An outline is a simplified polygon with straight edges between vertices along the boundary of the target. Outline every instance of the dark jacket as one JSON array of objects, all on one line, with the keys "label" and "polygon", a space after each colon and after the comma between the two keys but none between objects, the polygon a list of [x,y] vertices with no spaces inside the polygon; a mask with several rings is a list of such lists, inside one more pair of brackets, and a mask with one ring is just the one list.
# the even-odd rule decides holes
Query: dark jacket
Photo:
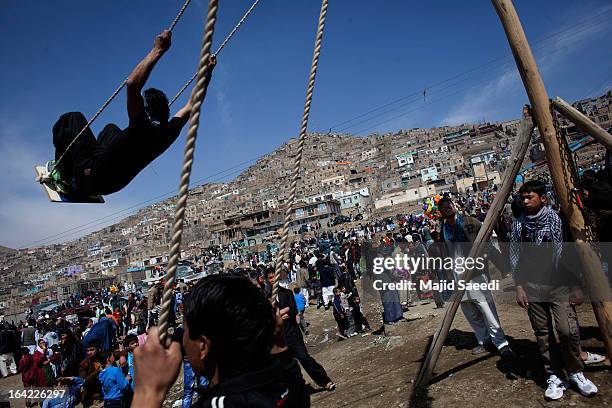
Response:
[{"label": "dark jacket", "polygon": [[320,275],[321,287],[335,286],[336,282],[335,280],[335,276],[333,268],[329,265],[324,265],[319,271]]},{"label": "dark jacket", "polygon": [[94,399],[99,399],[101,392],[101,385],[98,379],[98,375],[102,367],[101,366],[96,357],[92,358],[88,357],[80,363],[79,370],[79,377],[84,380],[83,389],[83,404],[87,406],[91,404]]},{"label": "dark jacket", "polygon": [[296,318],[298,311],[293,292],[285,288],[279,287],[278,298],[278,307],[280,311],[284,308],[289,307],[289,318],[283,321],[284,325],[284,331],[285,337],[302,337],[301,331],[297,323]]},{"label": "dark jacket", "polygon": [[36,345],[35,336],[36,329],[32,326],[27,326],[29,327],[24,328],[22,333],[23,335],[23,345],[25,346],[29,346]]},{"label": "dark jacket", "polygon": [[301,408],[307,406],[295,394],[292,389],[287,370],[278,359],[274,359],[268,366],[262,369],[242,374],[206,390],[200,390],[201,397],[194,406],[200,408],[215,408],[219,407],[230,408],[267,408],[271,407],[284,408]]}]

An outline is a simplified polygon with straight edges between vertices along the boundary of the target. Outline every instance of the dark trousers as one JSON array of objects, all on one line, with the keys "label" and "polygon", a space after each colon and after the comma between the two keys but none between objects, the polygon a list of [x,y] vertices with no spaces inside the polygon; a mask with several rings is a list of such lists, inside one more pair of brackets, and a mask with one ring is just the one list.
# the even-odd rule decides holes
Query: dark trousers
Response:
[{"label": "dark trousers", "polygon": [[300,327],[302,331],[304,333],[308,331],[307,326],[304,315],[304,310],[300,311],[299,310],[300,323]]},{"label": "dark trousers", "polygon": [[[528,313],[537,342],[547,377],[558,372],[563,368],[569,373],[582,372],[584,365],[580,356],[580,346],[579,331],[575,309],[568,302],[529,302]],[[554,346],[553,321],[556,328],[559,341],[558,349]],[[562,368],[559,363],[562,363]]]},{"label": "dark trousers", "polygon": [[325,370],[313,357],[309,355],[308,351],[301,336],[288,336],[286,339],[287,345],[292,357],[297,359],[307,373],[318,386],[324,387],[331,381]]},{"label": "dark trousers", "polygon": [[[103,178],[103,169],[96,168],[96,158],[112,143],[114,139],[122,135],[122,131],[115,124],[108,124],[100,133],[97,140],[90,128],[85,129],[68,150],[58,167],[63,179],[67,181],[75,180],[78,190],[84,193],[95,193],[95,178]],[[79,112],[70,112],[62,115],[53,127],[53,142],[55,149],[55,160],[58,161],[70,144],[86,125],[87,121],[84,115]]]},{"label": "dark trousers", "polygon": [[370,326],[368,320],[358,308],[357,308],[353,310],[354,318],[356,326],[358,332],[360,332],[364,330],[370,330]]},{"label": "dark trousers", "polygon": [[336,314],[334,314],[335,319],[337,323],[339,332],[341,335],[345,336],[348,328],[348,322],[347,318],[342,315]]},{"label": "dark trousers", "polygon": [[293,407],[306,408],[310,407],[310,394],[306,388],[304,379],[302,375],[302,372],[297,361],[293,358],[290,349],[274,355],[272,357],[279,359],[286,373],[289,387],[289,396],[288,407]]},{"label": "dark trousers", "polygon": [[106,400],[105,398],[104,403],[104,408],[124,408],[125,405],[124,404],[123,400]]}]

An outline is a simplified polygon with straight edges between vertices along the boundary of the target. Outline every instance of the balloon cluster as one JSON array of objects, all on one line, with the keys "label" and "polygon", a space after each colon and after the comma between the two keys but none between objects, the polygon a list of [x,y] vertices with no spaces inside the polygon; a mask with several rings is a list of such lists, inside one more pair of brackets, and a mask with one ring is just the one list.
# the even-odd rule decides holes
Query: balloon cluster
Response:
[{"label": "balloon cluster", "polygon": [[431,197],[429,197],[424,201],[423,208],[423,212],[421,215],[428,218],[432,220],[438,220],[441,216],[440,212],[437,205],[439,201],[442,197],[441,195],[436,195]]}]

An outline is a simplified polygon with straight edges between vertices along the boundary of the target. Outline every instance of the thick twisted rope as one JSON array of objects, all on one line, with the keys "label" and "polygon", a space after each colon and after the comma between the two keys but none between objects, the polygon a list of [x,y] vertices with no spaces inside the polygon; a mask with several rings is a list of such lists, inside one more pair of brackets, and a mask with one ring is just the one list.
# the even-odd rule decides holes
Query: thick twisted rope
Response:
[{"label": "thick twisted rope", "polygon": [[[39,179],[41,183],[49,181],[56,169],[67,154],[70,149],[76,141],[93,123],[127,84],[127,79],[125,79],[109,98],[105,101],[101,107],[67,146],[62,154],[55,164],[53,169],[50,174]],[[191,1],[192,0],[186,0],[176,17],[170,25],[169,30],[172,31],[184,13]]]},{"label": "thick twisted rope", "polygon": [[314,51],[307,89],[306,98],[299,136],[298,149],[294,164],[289,199],[289,204],[285,211],[284,224],[281,233],[280,244],[275,263],[275,278],[272,293],[272,303],[275,305],[277,301],[280,279],[285,255],[291,217],[295,202],[297,186],[301,165],[302,156],[314,88],[319,58],[320,54],[328,4],[328,0],[322,0]]},{"label": "thick twisted rope", "polygon": [[[219,54],[230,40],[245,21],[257,5],[261,0],[255,0],[255,1],[239,21],[217,49],[213,54],[213,56],[218,56]],[[177,93],[172,99],[169,104],[170,107],[181,95],[189,86],[197,76],[199,74],[196,72],[185,84]]]},{"label": "thick twisted rope", "polygon": [[189,189],[189,183],[193,161],[200,117],[200,111],[212,73],[209,66],[209,61],[211,57],[211,50],[218,6],[218,0],[209,0],[208,10],[203,37],[198,70],[197,82],[191,96],[192,107],[190,117],[190,124],[186,140],[183,166],[181,175],[178,200],[176,206],[170,254],[163,292],[159,322],[160,343],[165,346],[169,344],[169,316],[172,303],[172,291],[179,259],[183,228],[184,217],[186,208]]}]

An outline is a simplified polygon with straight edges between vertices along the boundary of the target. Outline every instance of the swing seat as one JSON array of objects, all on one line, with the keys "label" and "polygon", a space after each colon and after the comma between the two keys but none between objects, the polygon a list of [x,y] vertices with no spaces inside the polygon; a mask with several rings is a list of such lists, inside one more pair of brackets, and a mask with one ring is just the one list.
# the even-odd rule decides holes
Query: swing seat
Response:
[{"label": "swing seat", "polygon": [[98,195],[90,196],[80,194],[78,191],[74,191],[68,194],[61,194],[55,190],[52,181],[45,181],[41,182],[38,180],[45,180],[49,179],[49,173],[46,166],[35,166],[35,170],[37,175],[36,179],[43,187],[48,197],[51,202],[78,203],[103,203],[105,202],[102,196]]}]

